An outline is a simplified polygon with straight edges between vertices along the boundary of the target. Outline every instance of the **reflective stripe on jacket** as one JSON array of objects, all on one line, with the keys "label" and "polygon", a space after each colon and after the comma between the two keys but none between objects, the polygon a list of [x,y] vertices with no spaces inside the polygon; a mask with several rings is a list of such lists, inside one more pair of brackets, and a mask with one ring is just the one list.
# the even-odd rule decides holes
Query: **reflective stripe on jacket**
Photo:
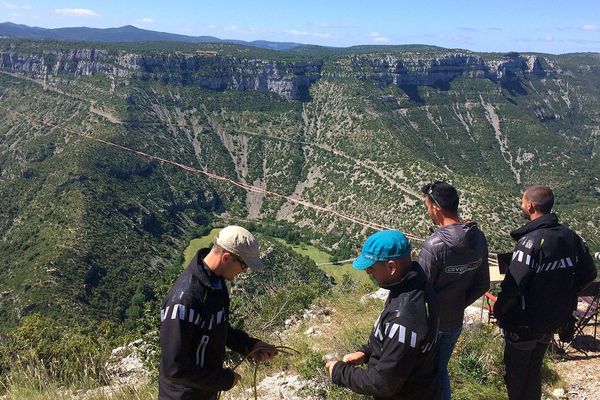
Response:
[{"label": "reflective stripe on jacket", "polygon": [[400,282],[386,287],[390,292],[383,310],[374,326],[368,342],[362,349],[368,360],[368,368],[364,369],[341,361],[335,364],[332,373],[333,382],[341,386],[347,387],[357,393],[371,395],[376,399],[435,400],[441,397],[439,389],[434,359],[437,351],[438,307],[433,290],[428,282],[425,274],[417,263],[413,263],[408,275]]},{"label": "reflective stripe on jacket", "polygon": [[159,391],[159,400],[211,399],[219,392],[231,389],[235,377],[231,370],[223,367],[226,346],[242,354],[248,354],[252,347],[258,340],[250,337],[242,331],[231,328],[229,321],[229,297],[225,281],[215,276],[202,261],[210,249],[202,249],[180,275],[167,295],[162,307],[160,337],[161,353]]}]

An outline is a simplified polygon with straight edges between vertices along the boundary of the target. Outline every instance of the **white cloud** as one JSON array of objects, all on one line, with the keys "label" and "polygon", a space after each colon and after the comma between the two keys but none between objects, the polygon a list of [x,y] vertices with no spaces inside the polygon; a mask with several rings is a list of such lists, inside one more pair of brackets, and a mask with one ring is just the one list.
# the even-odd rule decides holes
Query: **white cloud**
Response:
[{"label": "white cloud", "polygon": [[2,5],[4,8],[15,9],[18,7],[16,5],[8,2],[2,2]]},{"label": "white cloud", "polygon": [[581,26],[581,29],[587,31],[600,31],[600,26],[599,26],[595,24],[583,24],[585,25]]},{"label": "white cloud", "polygon": [[212,24],[207,27],[210,29],[216,29],[218,26],[214,24]]},{"label": "white cloud", "polygon": [[309,25],[313,26],[328,29],[342,29],[351,27],[351,25],[347,23],[343,23],[325,22],[317,22]]},{"label": "white cloud", "polygon": [[101,15],[92,10],[88,9],[78,9],[64,8],[62,9],[54,9],[55,13],[62,15],[68,16],[89,17],[96,17]]},{"label": "white cloud", "polygon": [[390,41],[389,38],[385,37],[381,35],[377,32],[371,32],[366,36],[368,37],[372,40],[377,43],[386,43]]},{"label": "white cloud", "polygon": [[136,20],[136,22],[143,24],[151,24],[155,22],[154,19],[153,19],[149,17],[143,17]]},{"label": "white cloud", "polygon": [[[254,27],[241,26],[237,25],[234,25],[236,24],[225,27],[221,29],[228,32],[232,32],[237,35],[251,35],[262,31]],[[212,24],[207,27],[212,30],[219,28],[220,27],[214,24]]]},{"label": "white cloud", "polygon": [[290,29],[292,30],[285,30],[284,32],[291,35],[296,36],[307,37],[326,38],[330,37],[330,34],[326,33],[313,32],[305,31],[301,31],[294,29]]},{"label": "white cloud", "polygon": [[549,42],[554,42],[554,37],[549,35],[547,35],[546,37],[545,35],[544,41]]}]

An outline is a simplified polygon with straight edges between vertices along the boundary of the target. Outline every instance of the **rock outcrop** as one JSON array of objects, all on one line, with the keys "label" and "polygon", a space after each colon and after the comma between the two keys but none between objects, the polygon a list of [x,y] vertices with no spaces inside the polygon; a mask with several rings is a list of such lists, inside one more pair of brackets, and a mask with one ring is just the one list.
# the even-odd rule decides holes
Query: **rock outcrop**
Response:
[{"label": "rock outcrop", "polygon": [[106,50],[90,49],[74,49],[59,51],[45,51],[41,53],[23,52],[15,49],[2,52],[0,58],[0,68],[14,72],[24,73],[35,79],[50,81],[60,75],[89,76],[95,74],[105,74],[114,80],[121,78],[130,79],[157,80],[165,83],[195,85],[212,90],[271,91],[289,100],[308,100],[310,85],[319,79],[323,63],[319,61],[302,61],[292,62],[219,56],[187,55],[178,53],[162,55],[146,55],[123,52],[112,53]]},{"label": "rock outcrop", "polygon": [[486,60],[481,56],[469,53],[447,53],[440,55],[430,56],[414,54],[409,54],[405,57],[390,55],[383,57],[377,57],[370,55],[362,55],[354,56],[352,60],[352,67],[355,72],[363,74],[365,78],[373,80],[384,86],[392,84],[399,86],[444,85],[459,77],[463,77],[475,79],[489,79],[500,84],[512,82],[523,77],[555,77],[555,71],[548,71],[543,68],[541,58],[535,55],[521,55],[517,53],[509,53],[503,56]]},{"label": "rock outcrop", "polygon": [[[122,50],[109,50],[86,48],[36,52],[8,45],[0,53],[0,69],[25,74],[32,78],[46,81],[50,83],[64,75],[87,76],[98,74],[105,74],[113,81],[113,88],[131,79],[152,80],[173,84],[196,85],[210,90],[263,91],[273,92],[289,100],[310,100],[309,87],[324,75],[322,60],[288,61],[261,59],[254,59],[216,55],[173,53],[149,55],[133,53]],[[428,85],[449,88],[449,83],[459,77],[475,79],[489,79],[496,83],[518,91],[521,78],[532,78],[557,77],[558,72],[552,69],[552,63],[535,55],[523,55],[516,53],[501,55],[479,55],[474,53],[448,51],[431,54],[412,52],[389,54],[364,54],[349,56],[349,68],[341,67],[347,71],[337,71],[333,74],[351,75],[355,78],[375,81],[380,86],[396,85],[400,87]]]}]

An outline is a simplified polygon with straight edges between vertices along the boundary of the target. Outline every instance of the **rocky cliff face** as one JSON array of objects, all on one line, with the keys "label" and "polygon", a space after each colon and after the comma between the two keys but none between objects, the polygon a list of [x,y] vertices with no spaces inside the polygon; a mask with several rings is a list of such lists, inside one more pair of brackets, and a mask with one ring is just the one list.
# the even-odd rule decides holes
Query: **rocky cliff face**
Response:
[{"label": "rocky cliff face", "polygon": [[[309,87],[322,77],[323,61],[279,61],[260,59],[251,59],[214,55],[167,54],[151,55],[135,54],[122,51],[115,52],[99,49],[74,49],[59,51],[45,51],[41,53],[25,53],[9,48],[1,53],[0,68],[14,72],[24,73],[34,78],[51,81],[62,75],[88,76],[95,74],[105,74],[114,79],[133,79],[158,80],[164,83],[175,83],[195,85],[212,90],[271,91],[289,100],[309,100]],[[556,77],[558,72],[552,69],[551,62],[534,55],[523,55],[511,53],[493,58],[466,52],[449,52],[431,55],[416,53],[407,53],[400,55],[350,55],[350,70],[344,71],[358,78],[372,80],[383,86],[393,84],[398,86],[447,85],[458,77],[477,79],[489,79],[500,84],[518,89],[518,81],[524,77]],[[550,69],[545,69],[542,65],[548,65]]]},{"label": "rocky cliff face", "polygon": [[64,74],[79,76],[87,76],[100,73],[116,78],[159,80],[166,83],[194,84],[212,90],[260,90],[274,92],[287,99],[304,100],[308,99],[308,90],[311,84],[319,79],[323,62],[302,61],[298,62],[281,62],[268,60],[244,59],[232,57],[184,55],[176,54],[150,56],[127,53],[111,54],[105,50],[89,49],[73,49],[67,51],[45,52],[41,54],[30,54],[13,51],[5,51],[1,53],[0,68],[14,72],[24,73],[36,79],[50,80],[54,77]]},{"label": "rocky cliff face", "polygon": [[382,58],[376,58],[368,56],[355,56],[352,60],[352,67],[355,72],[362,73],[368,78],[379,82],[383,85],[393,84],[398,86],[409,85],[436,85],[448,83],[458,77],[463,77],[479,79],[489,79],[495,82],[504,83],[509,83],[520,78],[533,76],[538,77],[554,76],[556,71],[548,71],[543,68],[540,58],[534,55],[520,55],[516,53],[510,53],[504,56],[486,61],[483,57],[474,54],[456,53],[448,53],[441,56],[432,57],[420,55],[414,55],[400,58],[395,56],[389,56]]}]

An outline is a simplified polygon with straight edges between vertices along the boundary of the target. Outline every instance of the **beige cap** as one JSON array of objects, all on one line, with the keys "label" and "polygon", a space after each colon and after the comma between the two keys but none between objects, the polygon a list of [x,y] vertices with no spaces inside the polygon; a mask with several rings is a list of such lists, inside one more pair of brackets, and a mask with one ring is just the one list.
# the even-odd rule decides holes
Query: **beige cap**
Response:
[{"label": "beige cap", "polygon": [[246,265],[254,270],[261,270],[264,264],[260,257],[258,241],[256,239],[249,231],[242,227],[238,226],[227,226],[220,231],[215,240],[216,244],[225,250],[230,252],[240,257]]}]

